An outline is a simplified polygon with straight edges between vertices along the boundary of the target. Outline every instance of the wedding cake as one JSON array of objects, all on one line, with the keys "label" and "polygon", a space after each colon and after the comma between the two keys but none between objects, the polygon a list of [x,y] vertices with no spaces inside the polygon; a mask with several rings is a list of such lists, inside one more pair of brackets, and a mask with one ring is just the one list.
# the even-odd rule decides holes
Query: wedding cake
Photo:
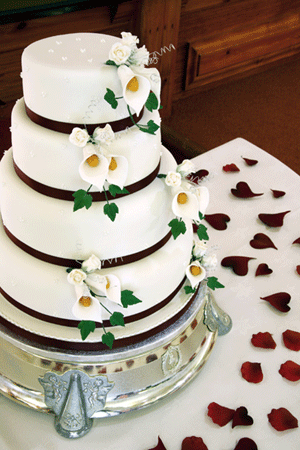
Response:
[{"label": "wedding cake", "polygon": [[[192,163],[186,160],[179,165],[161,144],[160,125],[160,101],[161,79],[156,68],[147,67],[149,53],[131,33],[122,33],[122,38],[90,33],[77,33],[46,38],[27,46],[22,55],[22,76],[24,98],[17,101],[12,113],[12,148],[5,153],[0,165],[0,203],[2,222],[0,229],[0,323],[7,336],[18,337],[21,342],[39,349],[59,352],[61,362],[68,353],[73,355],[72,364],[78,363],[74,355],[90,355],[97,364],[97,373],[117,372],[118,364],[129,371],[135,356],[134,349],[146,342],[152,348],[158,335],[164,333],[162,356],[169,347],[174,324],[184,320],[185,330],[190,326],[190,335],[203,318],[204,301],[198,297],[202,284],[207,282],[206,229],[202,222],[209,199],[207,188],[196,180]],[[118,354],[118,362],[109,370],[109,356]],[[190,361],[199,345],[199,336],[189,355]],[[45,371],[45,367],[36,374],[38,379]],[[211,277],[209,282],[217,284],[217,279]],[[198,306],[188,313],[196,301]],[[7,376],[13,378],[12,369]],[[193,233],[193,225],[198,234]]]}]

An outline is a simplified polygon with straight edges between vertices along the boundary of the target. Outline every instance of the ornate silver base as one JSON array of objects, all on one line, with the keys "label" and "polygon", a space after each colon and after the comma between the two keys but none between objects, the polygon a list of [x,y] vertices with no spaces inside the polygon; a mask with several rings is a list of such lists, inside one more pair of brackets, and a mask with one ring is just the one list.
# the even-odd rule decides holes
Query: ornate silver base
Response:
[{"label": "ornate silver base", "polygon": [[218,335],[228,333],[231,328],[231,319],[216,304],[210,290],[204,285],[200,290],[195,301],[181,318],[170,327],[151,339],[144,341],[137,345],[119,350],[96,354],[76,353],[63,353],[56,350],[37,347],[23,341],[4,330],[0,330],[0,391],[8,397],[24,405],[42,412],[55,414],[55,429],[63,436],[69,438],[77,438],[87,433],[92,425],[92,419],[113,416],[148,406],[183,386],[197,374],[208,358]]}]

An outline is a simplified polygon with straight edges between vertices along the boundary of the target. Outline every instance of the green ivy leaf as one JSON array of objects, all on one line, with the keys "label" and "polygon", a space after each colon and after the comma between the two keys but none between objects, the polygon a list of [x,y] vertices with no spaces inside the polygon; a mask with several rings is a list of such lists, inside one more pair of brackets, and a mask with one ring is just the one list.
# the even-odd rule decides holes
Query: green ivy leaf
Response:
[{"label": "green ivy leaf", "polygon": [[185,234],[186,230],[186,227],[185,222],[176,218],[167,224],[171,227],[171,231],[174,238],[175,239],[181,234]]},{"label": "green ivy leaf", "polygon": [[89,209],[92,204],[93,199],[92,198],[91,194],[90,194],[86,191],[82,189],[81,189],[72,194],[72,195],[74,198],[74,205],[73,210],[74,212],[80,209],[86,207],[84,208]]},{"label": "green ivy leaf", "polygon": [[147,125],[138,125],[139,129],[144,132],[154,135],[155,135],[155,132],[160,128],[153,120],[149,120],[147,123]]},{"label": "green ivy leaf", "polygon": [[79,330],[80,328],[81,337],[83,341],[86,339],[91,332],[94,332],[96,325],[94,321],[90,321],[82,320],[78,325]]},{"label": "green ivy leaf", "polygon": [[105,64],[108,65],[117,66],[117,64],[112,60],[107,60]]},{"label": "green ivy leaf", "polygon": [[204,215],[199,211],[198,215],[199,214],[200,221],[202,221],[204,219]]},{"label": "green ivy leaf", "polygon": [[110,194],[114,197],[118,194],[129,194],[129,191],[125,188],[121,189],[119,186],[112,184],[109,185],[109,190]]},{"label": "green ivy leaf", "polygon": [[158,174],[157,177],[160,178],[166,178],[167,175],[165,174]]},{"label": "green ivy leaf", "polygon": [[112,221],[114,221],[118,212],[119,212],[118,207],[115,203],[108,203],[106,204],[105,205],[103,209],[104,213],[104,214],[108,216],[111,220]]},{"label": "green ivy leaf", "polygon": [[194,287],[194,290],[191,286],[187,285],[189,286],[185,286],[184,289],[186,294],[188,294],[195,293],[196,289]]},{"label": "green ivy leaf", "polygon": [[105,332],[102,336],[102,342],[103,344],[108,346],[111,350],[113,345],[114,339],[115,339],[113,334],[110,332]]},{"label": "green ivy leaf", "polygon": [[124,308],[127,308],[128,306],[136,304],[142,302],[138,298],[133,295],[133,291],[126,290],[122,290],[124,291],[121,291],[121,302]]},{"label": "green ivy leaf", "polygon": [[224,285],[221,284],[216,277],[208,277],[207,281],[207,285],[210,289],[214,290],[218,288],[224,288]]},{"label": "green ivy leaf", "polygon": [[114,312],[110,317],[110,322],[112,326],[123,326],[124,328],[125,324],[124,321],[124,317],[122,313],[118,312]]},{"label": "green ivy leaf", "polygon": [[110,104],[113,109],[116,109],[118,105],[118,103],[115,96],[114,92],[108,88],[107,87],[107,91],[104,97],[105,100]]},{"label": "green ivy leaf", "polygon": [[150,93],[147,100],[145,104],[145,107],[151,112],[152,112],[158,108],[159,104],[158,100],[156,96],[153,92],[150,92]]},{"label": "green ivy leaf", "polygon": [[201,223],[198,227],[197,232],[197,234],[200,240],[207,240],[205,241],[209,240],[209,237],[207,233],[207,227],[206,227],[202,224]]}]

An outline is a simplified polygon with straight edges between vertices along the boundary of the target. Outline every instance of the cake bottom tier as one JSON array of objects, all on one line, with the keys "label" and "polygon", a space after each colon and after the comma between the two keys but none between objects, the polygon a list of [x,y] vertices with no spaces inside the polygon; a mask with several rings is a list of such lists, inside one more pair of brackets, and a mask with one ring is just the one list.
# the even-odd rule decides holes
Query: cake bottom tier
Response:
[{"label": "cake bottom tier", "polygon": [[[4,324],[0,324],[0,390],[3,394],[24,405],[43,412],[54,412],[61,432],[63,416],[76,408],[75,401],[79,410],[86,404],[87,416],[97,418],[113,416],[150,405],[186,384],[202,367],[210,354],[218,334],[218,327],[209,328],[210,321],[207,306],[210,302],[211,293],[206,286],[202,286],[188,308],[178,320],[154,336],[139,343],[122,349],[96,353],[80,352],[66,352],[24,340],[7,328]],[[82,394],[70,400],[73,390],[82,390]],[[57,411],[57,405],[61,402],[61,408]],[[74,429],[75,435],[65,437],[78,437]]]}]

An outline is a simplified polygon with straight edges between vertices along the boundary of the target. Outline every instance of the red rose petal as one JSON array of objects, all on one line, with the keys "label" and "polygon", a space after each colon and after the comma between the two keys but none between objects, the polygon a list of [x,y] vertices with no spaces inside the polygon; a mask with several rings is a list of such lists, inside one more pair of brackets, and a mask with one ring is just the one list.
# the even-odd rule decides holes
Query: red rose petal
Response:
[{"label": "red rose petal", "polygon": [[205,215],[204,219],[215,229],[220,231],[228,229],[227,228],[227,222],[231,221],[230,220],[230,218],[228,215],[221,213],[217,213],[215,214]]},{"label": "red rose petal", "polygon": [[264,297],[260,297],[261,299],[266,301],[270,303],[273,307],[282,312],[287,312],[291,309],[288,305],[288,302],[289,304],[291,298],[290,294],[289,294],[285,292],[280,292]]},{"label": "red rose petal", "polygon": [[289,360],[282,364],[279,370],[279,372],[282,376],[290,381],[296,382],[295,381],[300,381],[300,365],[292,361]]},{"label": "red rose petal", "polygon": [[182,445],[181,450],[209,450],[203,441],[204,440],[200,437],[190,436],[192,437],[187,437],[182,441]]},{"label": "red rose petal", "polygon": [[256,270],[255,276],[262,276],[271,274],[273,271],[274,270],[270,269],[266,263],[260,263]]},{"label": "red rose petal", "polygon": [[275,349],[276,347],[276,343],[273,338],[271,334],[268,332],[260,332],[252,335],[251,342],[253,346],[261,348],[270,349]]},{"label": "red rose petal", "polygon": [[201,181],[207,176],[209,175],[209,173],[208,171],[204,169],[201,169],[196,172],[189,174],[186,178],[190,181],[196,184],[197,184]]},{"label": "red rose petal", "polygon": [[300,237],[296,239],[292,244],[300,244]]},{"label": "red rose petal", "polygon": [[263,374],[260,363],[256,363],[250,362],[246,361],[248,362],[243,363],[241,367],[241,373],[243,378],[247,381],[251,383],[260,383],[263,379]]},{"label": "red rose petal", "polygon": [[214,402],[213,402],[208,405],[208,415],[212,420],[213,422],[221,427],[222,427],[228,424],[233,418],[233,417],[235,410],[222,406]]},{"label": "red rose petal", "polygon": [[271,189],[274,198],[278,198],[283,197],[286,193],[284,191],[276,190]]},{"label": "red rose petal", "polygon": [[241,438],[238,442],[234,450],[258,450],[258,448],[256,444],[252,439],[245,437],[246,438]]},{"label": "red rose petal", "polygon": [[296,267],[296,271],[300,276],[300,265],[297,265]]},{"label": "red rose petal", "polygon": [[243,276],[247,275],[248,271],[248,262],[253,259],[255,259],[256,258],[241,256],[229,256],[222,259],[221,264],[224,267],[231,267],[233,271],[236,275]]},{"label": "red rose petal", "polygon": [[237,408],[235,412],[233,417],[232,428],[233,428],[237,426],[251,426],[253,423],[254,422],[252,417],[248,415],[248,409],[242,406],[238,408]]},{"label": "red rose petal", "polygon": [[237,189],[231,189],[231,193],[236,197],[241,198],[250,198],[263,195],[263,193],[253,193],[248,184],[247,183],[242,181],[242,182],[237,183],[236,188]]},{"label": "red rose petal", "polygon": [[149,450],[166,450],[166,448],[160,438],[159,436],[158,438],[158,443],[156,447],[154,447],[151,449]]},{"label": "red rose petal", "polygon": [[268,414],[268,419],[273,428],[274,428],[278,431],[283,431],[289,429],[297,428],[298,426],[298,421],[287,409],[283,408],[278,408],[280,409],[272,409],[271,413]]},{"label": "red rose petal", "polygon": [[289,329],[282,333],[284,345],[289,349],[295,351],[299,351],[300,349],[300,333],[296,331],[290,330]]},{"label": "red rose petal", "polygon": [[283,225],[283,221],[286,214],[290,212],[291,211],[287,211],[285,212],[274,214],[262,213],[258,215],[259,219],[266,225],[270,227],[280,227]]},{"label": "red rose petal", "polygon": [[257,160],[246,158],[243,157],[243,158],[247,165],[252,166],[257,164],[258,162]]},{"label": "red rose petal", "polygon": [[250,242],[250,246],[256,249],[274,248],[275,249],[277,250],[277,248],[269,237],[262,233],[257,233],[254,237]]},{"label": "red rose petal", "polygon": [[233,162],[232,164],[228,164],[224,166],[223,167],[223,171],[228,172],[239,172],[240,170]]}]

